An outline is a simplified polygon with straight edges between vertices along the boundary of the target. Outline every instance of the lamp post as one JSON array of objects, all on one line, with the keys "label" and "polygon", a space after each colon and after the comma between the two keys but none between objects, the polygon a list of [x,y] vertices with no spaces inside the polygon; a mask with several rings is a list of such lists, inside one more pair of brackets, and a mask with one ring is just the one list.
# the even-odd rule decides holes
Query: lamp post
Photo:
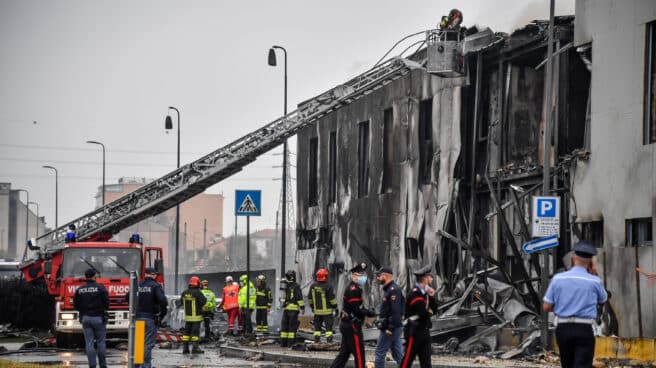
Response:
[{"label": "lamp post", "polygon": [[58,227],[58,171],[55,167],[48,165],[44,165],[43,168],[49,169],[54,171],[55,173],[55,229],[59,228]]},{"label": "lamp post", "polygon": [[36,202],[31,201],[27,204],[35,205],[37,209],[36,214],[36,233],[35,237],[38,238],[39,234],[39,204]]},{"label": "lamp post", "polygon": [[28,233],[29,225],[29,197],[29,192],[25,189],[16,189],[17,192],[25,192],[26,196],[25,208],[26,212],[25,236],[25,241],[26,243],[29,239],[29,231]]},{"label": "lamp post", "polygon": [[106,171],[105,154],[106,153],[104,144],[100,142],[91,140],[89,140],[85,143],[99,145],[102,147],[102,206],[106,205],[105,204],[105,175]]},{"label": "lamp post", "polygon": [[[174,291],[178,295],[179,262],[179,244],[180,210],[179,203],[176,207],[176,214],[175,237],[175,251],[174,280]],[[178,109],[174,107],[170,106],[168,110],[174,110],[177,115],[177,168],[180,168],[180,113]],[[165,129],[169,130],[173,129],[173,123],[170,114],[167,114],[165,121]]]},{"label": "lamp post", "polygon": [[[281,239],[281,265],[280,274],[281,280],[285,272],[285,260],[287,220],[287,163],[288,149],[287,140],[285,139],[283,146],[283,157],[282,180],[282,200],[283,204],[282,208]],[[275,49],[279,49],[283,51],[284,55],[284,115],[287,116],[287,52],[285,48],[280,46],[274,45],[269,49],[268,58],[268,65],[273,66],[277,66]]]}]

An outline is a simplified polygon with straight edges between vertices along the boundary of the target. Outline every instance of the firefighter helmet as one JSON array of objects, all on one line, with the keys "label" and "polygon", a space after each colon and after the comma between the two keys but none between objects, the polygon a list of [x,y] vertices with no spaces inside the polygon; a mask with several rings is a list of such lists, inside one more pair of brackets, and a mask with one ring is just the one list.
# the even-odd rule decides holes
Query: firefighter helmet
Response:
[{"label": "firefighter helmet", "polygon": [[289,281],[295,281],[296,277],[296,272],[293,270],[288,270],[285,274],[286,279]]},{"label": "firefighter helmet", "polygon": [[189,281],[189,286],[195,287],[199,287],[200,285],[200,278],[197,276],[192,276]]},{"label": "firefighter helmet", "polygon": [[245,283],[246,283],[246,282],[248,278],[249,277],[245,274],[244,274],[240,276],[240,282]]},{"label": "firefighter helmet", "polygon": [[202,280],[201,283],[203,286],[207,286],[208,284],[208,280]]},{"label": "firefighter helmet", "polygon": [[326,281],[329,273],[327,270],[322,268],[323,269],[319,269],[316,274],[316,280],[319,281]]},{"label": "firefighter helmet", "polygon": [[266,281],[266,277],[263,275],[261,274],[257,276],[257,281],[265,282]]}]

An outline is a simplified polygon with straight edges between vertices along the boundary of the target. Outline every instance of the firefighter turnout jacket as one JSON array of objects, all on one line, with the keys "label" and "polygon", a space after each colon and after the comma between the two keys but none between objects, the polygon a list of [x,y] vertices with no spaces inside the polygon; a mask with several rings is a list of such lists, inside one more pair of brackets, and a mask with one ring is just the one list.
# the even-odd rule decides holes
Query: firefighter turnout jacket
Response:
[{"label": "firefighter turnout jacket", "polygon": [[87,279],[86,284],[78,288],[74,294],[73,303],[75,309],[79,311],[80,315],[80,321],[82,316],[87,316],[104,317],[105,311],[109,309],[110,302],[108,292],[104,286],[95,282],[95,280]]},{"label": "firefighter turnout jacket", "polygon": [[147,318],[156,320],[158,315],[161,319],[167,314],[167,300],[162,286],[155,280],[147,276],[138,286],[138,307],[136,317],[139,318]]},{"label": "firefighter turnout jacket", "polygon": [[225,286],[223,290],[222,306],[225,311],[237,308],[239,307],[238,297],[240,289],[238,283],[231,282],[230,284]]},{"label": "firefighter turnout jacket", "polygon": [[331,315],[337,306],[337,300],[334,294],[332,287],[327,284],[327,282],[316,282],[311,285],[308,297],[310,307],[315,315]]},{"label": "firefighter turnout jacket", "polygon": [[267,309],[271,307],[273,299],[271,289],[263,282],[262,285],[257,287],[256,308],[259,309]]},{"label": "firefighter turnout jacket", "polygon": [[285,296],[283,304],[283,309],[290,311],[297,311],[305,309],[305,305],[300,287],[296,282],[288,282],[287,287],[285,291]]},{"label": "firefighter turnout jacket", "polygon": [[190,287],[181,294],[181,301],[184,308],[185,314],[185,322],[201,322],[203,318],[202,312],[207,300],[199,288],[194,287]]},{"label": "firefighter turnout jacket", "polygon": [[240,309],[246,309],[247,301],[247,290],[248,292],[248,309],[252,310],[255,309],[256,303],[256,291],[253,284],[249,279],[247,288],[246,285],[242,286],[239,290],[238,303]]}]

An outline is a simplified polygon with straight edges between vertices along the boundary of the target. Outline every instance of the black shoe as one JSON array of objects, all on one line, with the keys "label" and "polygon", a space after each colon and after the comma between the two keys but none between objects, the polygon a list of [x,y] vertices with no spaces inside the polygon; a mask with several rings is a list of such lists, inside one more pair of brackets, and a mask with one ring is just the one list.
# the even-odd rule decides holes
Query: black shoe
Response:
[{"label": "black shoe", "polygon": [[327,343],[332,343],[333,341],[333,336],[330,336],[326,338]]},{"label": "black shoe", "polygon": [[284,338],[282,339],[281,340],[281,347],[288,347],[288,339]]},{"label": "black shoe", "polygon": [[314,341],[315,343],[319,343],[320,341],[320,336],[314,336]]},{"label": "black shoe", "polygon": [[194,342],[193,345],[192,352],[191,350],[192,354],[202,354],[205,352],[199,348],[199,346],[198,342]]}]

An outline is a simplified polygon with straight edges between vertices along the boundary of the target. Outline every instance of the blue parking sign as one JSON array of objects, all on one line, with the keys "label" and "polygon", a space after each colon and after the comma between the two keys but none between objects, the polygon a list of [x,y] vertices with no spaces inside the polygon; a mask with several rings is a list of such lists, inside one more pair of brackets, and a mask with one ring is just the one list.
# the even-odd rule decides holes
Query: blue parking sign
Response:
[{"label": "blue parking sign", "polygon": [[560,197],[542,196],[533,196],[532,223],[532,237],[548,237],[554,235],[558,235],[560,232]]}]

